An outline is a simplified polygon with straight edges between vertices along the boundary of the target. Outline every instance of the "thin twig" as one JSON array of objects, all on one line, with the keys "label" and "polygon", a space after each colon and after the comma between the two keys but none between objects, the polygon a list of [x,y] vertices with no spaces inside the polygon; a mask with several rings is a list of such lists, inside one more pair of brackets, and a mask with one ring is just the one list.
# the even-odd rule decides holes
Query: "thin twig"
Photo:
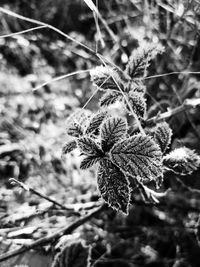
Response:
[{"label": "thin twig", "polygon": [[12,178],[8,180],[10,181],[10,182],[18,185],[22,188],[27,191],[29,191],[34,194],[54,204],[55,205],[60,207],[65,210],[72,210],[68,208],[60,203],[59,203],[55,200],[47,196],[42,193],[41,193],[34,189],[19,181],[13,178]]},{"label": "thin twig", "polygon": [[2,38],[13,37],[17,35],[26,33],[32,31],[39,30],[37,29],[47,28],[47,26],[39,26],[35,27],[25,30],[17,32],[4,35],[1,35],[0,38]]},{"label": "thin twig", "polygon": [[6,14],[22,20],[39,25],[44,26],[51,29],[56,32],[63,36],[71,41],[72,41],[83,48],[89,52],[93,55],[97,56],[97,55],[94,50],[90,48],[82,43],[73,38],[67,34],[63,32],[57,28],[49,24],[33,19],[20,15],[12,11],[5,9],[1,7],[0,8],[0,12],[2,12]]},{"label": "thin twig", "polygon": [[56,77],[47,82],[43,83],[44,84],[39,85],[32,90],[33,91],[35,91],[41,88],[50,83],[64,79],[69,77],[83,73],[90,72],[91,70],[92,69],[87,69],[85,70],[81,70],[66,74],[62,75],[63,76]]},{"label": "thin twig", "polygon": [[184,112],[190,109],[193,109],[199,106],[200,106],[200,98],[196,98],[198,99],[186,99],[183,103],[183,104],[171,110],[169,110],[163,113],[157,115],[145,121],[145,125],[156,124],[154,123],[160,122],[164,120],[168,119],[175,115],[180,114],[178,113]]},{"label": "thin twig", "polygon": [[185,74],[183,75],[194,74],[198,74],[199,76],[200,72],[195,72],[185,71],[181,71],[179,72],[173,72],[160,74],[151,76],[146,76],[148,77],[143,78],[143,80],[147,80],[149,79],[162,77],[167,76],[179,74]]},{"label": "thin twig", "polygon": [[68,235],[72,233],[73,231],[86,222],[97,215],[101,212],[106,208],[106,204],[102,204],[102,206],[96,209],[88,214],[84,216],[67,226],[54,233],[55,234],[48,235],[45,237],[37,240],[28,245],[20,247],[20,248],[7,252],[1,255],[0,256],[0,262],[4,261],[10,258],[21,254],[32,249],[36,248],[36,247],[45,245],[49,243],[57,241],[58,239],[64,235]]}]

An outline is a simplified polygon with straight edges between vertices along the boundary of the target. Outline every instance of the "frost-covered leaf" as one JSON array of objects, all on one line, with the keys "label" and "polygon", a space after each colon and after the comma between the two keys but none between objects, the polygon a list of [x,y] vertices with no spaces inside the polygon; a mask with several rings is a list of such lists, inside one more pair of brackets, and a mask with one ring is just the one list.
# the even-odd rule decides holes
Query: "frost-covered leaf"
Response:
[{"label": "frost-covered leaf", "polygon": [[98,134],[99,132],[99,128],[101,124],[107,115],[108,114],[107,111],[99,111],[101,112],[97,112],[90,120],[85,133],[88,134]]},{"label": "frost-covered leaf", "polygon": [[[129,95],[128,100],[132,108],[135,113],[139,118],[143,118],[146,112],[146,102],[144,97],[141,93],[133,92]],[[127,109],[130,114],[131,114],[130,110],[126,103],[125,104]]]},{"label": "frost-covered leaf", "polygon": [[88,156],[84,158],[81,163],[80,166],[81,169],[86,169],[91,167],[99,161],[101,160],[101,157],[93,156]]},{"label": "frost-covered leaf", "polygon": [[127,125],[126,120],[120,117],[111,117],[106,120],[103,123],[101,127],[100,133],[101,139],[101,146],[103,150],[105,152],[110,150],[114,144],[123,138],[127,132]]},{"label": "frost-covered leaf", "polygon": [[86,125],[88,121],[91,116],[91,111],[84,109],[78,109],[77,111],[73,113],[67,118],[66,123],[66,130],[67,134],[68,134],[74,137],[79,137],[83,134],[85,126]]},{"label": "frost-covered leaf", "polygon": [[75,137],[79,137],[83,135],[83,130],[82,126],[78,123],[74,122],[73,124],[72,122],[72,125],[68,127],[67,132],[68,135]]},{"label": "frost-covered leaf", "polygon": [[139,78],[145,76],[146,74],[145,72],[149,65],[150,65],[150,61],[159,53],[163,53],[163,49],[160,45],[148,44],[146,46],[140,47],[133,51],[128,63],[126,67],[126,73],[132,78]]},{"label": "frost-covered leaf", "polygon": [[98,187],[100,193],[105,202],[114,209],[119,210],[127,214],[128,212],[128,208],[130,200],[130,193],[129,182],[128,180],[118,167],[117,167],[108,160],[103,160],[100,164],[98,171],[97,179]]},{"label": "frost-covered leaf", "polygon": [[101,89],[104,90],[110,89],[112,90],[116,90],[118,91],[119,89],[115,82],[116,81],[122,89],[123,87],[123,85],[121,80],[118,74],[114,69],[109,66],[103,67],[104,66],[99,66],[90,71],[90,73],[92,82]]},{"label": "frost-covered leaf", "polygon": [[158,124],[157,125],[152,131],[152,135],[155,141],[159,146],[160,147],[162,152],[165,153],[165,152],[170,144],[171,142],[172,132],[171,128],[170,128],[168,123],[164,122],[162,122]]},{"label": "frost-covered leaf", "polygon": [[82,153],[82,154],[90,156],[102,156],[103,153],[100,147],[92,138],[88,137],[81,137],[83,138],[79,138],[77,142],[78,142],[78,146],[80,149]]},{"label": "frost-covered leaf", "polygon": [[145,93],[146,89],[145,85],[139,80],[138,81],[136,80],[132,80],[130,81],[129,81],[126,88],[126,92],[134,92],[138,93],[143,94]]},{"label": "frost-covered leaf", "polygon": [[70,141],[64,145],[64,147],[62,149],[62,154],[66,154],[71,152],[75,149],[77,148],[77,144],[75,140],[71,140],[73,141]]},{"label": "frost-covered leaf", "polygon": [[53,262],[52,267],[90,267],[91,265],[91,247],[84,244],[84,242],[78,241],[80,242],[76,242],[68,244],[57,254]]},{"label": "frost-covered leaf", "polygon": [[123,97],[121,93],[120,92],[108,90],[101,98],[100,101],[100,105],[101,107],[108,106],[115,103],[117,101],[123,99]]},{"label": "frost-covered leaf", "polygon": [[178,174],[182,175],[186,175],[190,174],[194,171],[198,169],[200,166],[200,156],[195,153],[194,150],[192,150],[186,147],[182,147],[174,150],[168,154],[163,158],[163,165],[168,169]]},{"label": "frost-covered leaf", "polygon": [[111,161],[127,174],[133,177],[138,177],[138,179],[145,180],[149,181],[153,179],[155,180],[157,177],[162,175],[162,154],[160,149],[158,145],[149,137],[141,134],[138,134],[119,142],[114,145],[110,152],[110,157]]}]

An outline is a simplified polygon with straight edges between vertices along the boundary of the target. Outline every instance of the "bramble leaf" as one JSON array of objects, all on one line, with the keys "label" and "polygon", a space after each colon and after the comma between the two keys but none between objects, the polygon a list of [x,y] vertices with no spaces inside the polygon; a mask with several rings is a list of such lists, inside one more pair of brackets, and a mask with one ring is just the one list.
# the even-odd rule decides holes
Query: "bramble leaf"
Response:
[{"label": "bramble leaf", "polygon": [[90,120],[85,133],[88,134],[98,134],[99,132],[99,128],[101,124],[107,115],[108,114],[107,111],[99,111],[101,112],[97,112]]},{"label": "bramble leaf", "polygon": [[120,92],[108,90],[101,98],[100,101],[100,105],[101,107],[106,106],[108,106],[115,103],[117,101],[123,99],[123,97],[121,93]]},{"label": "bramble leaf", "polygon": [[71,152],[75,149],[77,148],[77,144],[75,140],[71,140],[73,141],[70,141],[64,145],[64,147],[62,149],[62,154],[67,154]]},{"label": "bramble leaf", "polygon": [[193,171],[197,170],[200,166],[200,156],[195,153],[194,150],[192,150],[186,147],[180,147],[182,148],[178,148],[172,151],[163,158],[163,166],[177,174],[183,175],[187,175],[192,173]]},{"label": "bramble leaf", "polygon": [[106,152],[110,150],[114,144],[124,137],[127,132],[127,125],[126,120],[120,117],[111,117],[106,120],[103,123],[100,130],[101,142],[101,144],[102,150]]},{"label": "bramble leaf", "polygon": [[160,147],[162,152],[165,153],[165,152],[170,144],[171,142],[172,132],[171,128],[170,128],[168,123],[164,122],[158,124],[157,125],[152,131],[152,135],[155,141],[159,146]]},{"label": "bramble leaf", "polygon": [[119,142],[114,145],[110,152],[110,158],[112,162],[116,165],[123,171],[129,175],[133,177],[137,177],[144,181],[156,180],[157,177],[162,175],[162,154],[160,149],[156,143],[149,137],[141,134],[138,134]]},{"label": "bramble leaf", "polygon": [[67,134],[74,137],[79,137],[83,135],[83,130],[82,126],[78,123],[75,122],[71,124],[67,130]]},{"label": "bramble leaf", "polygon": [[[130,94],[129,95],[128,100],[132,108],[135,113],[139,118],[143,118],[145,114],[146,110],[146,104],[145,99],[141,93],[133,92]],[[131,114],[131,113],[128,106],[126,104],[126,107],[129,113]]]},{"label": "bramble leaf", "polygon": [[130,80],[126,88],[126,92],[132,92],[144,94],[146,90],[146,88],[144,84],[139,80],[138,81],[136,80]]},{"label": "bramble leaf", "polygon": [[119,210],[127,214],[128,212],[128,208],[130,200],[130,193],[129,182],[128,180],[118,167],[117,167],[108,160],[103,160],[100,164],[98,171],[97,179],[98,187],[99,190],[101,195],[105,202],[114,209]]},{"label": "bramble leaf", "polygon": [[104,66],[99,66],[90,71],[90,73],[92,82],[98,87],[100,88],[98,89],[106,90],[108,89],[115,90],[119,91],[119,89],[115,82],[115,81],[119,84],[122,89],[123,87],[123,85],[121,80],[118,74],[114,69],[109,66],[103,67]]},{"label": "bramble leaf", "polygon": [[126,67],[126,73],[132,78],[140,78],[144,76],[146,76],[146,74],[145,72],[149,65],[150,65],[150,61],[159,53],[161,53],[163,52],[163,48],[159,45],[149,44],[147,46],[141,47],[138,48],[133,51],[128,63]]},{"label": "bramble leaf", "polygon": [[95,156],[102,156],[103,152],[100,147],[92,138],[88,137],[81,137],[83,138],[79,138],[77,142],[78,142],[78,146],[83,154],[85,155],[92,156],[92,155]]},{"label": "bramble leaf", "polygon": [[81,163],[80,166],[81,169],[86,169],[91,167],[99,161],[101,160],[101,157],[93,156],[88,156],[84,158]]},{"label": "bramble leaf", "polygon": [[55,258],[53,262],[52,267],[87,267],[91,266],[91,246],[87,246],[83,243],[85,242],[78,241],[80,242],[76,242],[68,244],[62,248],[61,252],[58,253]]}]

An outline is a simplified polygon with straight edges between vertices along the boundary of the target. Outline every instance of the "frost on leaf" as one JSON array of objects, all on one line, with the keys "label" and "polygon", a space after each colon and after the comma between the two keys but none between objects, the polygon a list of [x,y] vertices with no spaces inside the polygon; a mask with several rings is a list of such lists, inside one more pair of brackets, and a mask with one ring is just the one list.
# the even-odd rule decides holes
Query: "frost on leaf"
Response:
[{"label": "frost on leaf", "polygon": [[66,123],[67,127],[66,128],[67,134],[72,136],[75,137],[79,137],[83,134],[84,130],[84,128],[87,122],[91,115],[91,113],[90,111],[85,109],[83,110],[78,109],[77,111],[73,113],[67,118]]},{"label": "frost on leaf", "polygon": [[186,147],[182,147],[174,150],[168,154],[163,158],[163,165],[168,169],[178,174],[182,175],[186,175],[190,174],[194,171],[198,169],[200,166],[200,156],[198,155],[192,150]]},{"label": "frost on leaf", "polygon": [[139,80],[138,81],[136,80],[133,80],[129,81],[129,82],[126,88],[127,93],[128,92],[134,92],[144,94],[146,90],[146,88],[144,84]]},{"label": "frost on leaf", "polygon": [[130,200],[130,193],[129,182],[128,180],[118,167],[117,167],[108,160],[103,160],[100,164],[98,171],[97,179],[98,187],[100,193],[105,202],[114,209],[119,210],[127,214],[128,212],[128,208]]},{"label": "frost on leaf", "polygon": [[101,124],[107,115],[107,112],[105,111],[101,111],[97,113],[90,119],[90,120],[85,133],[88,134],[98,134],[99,132],[99,128]]},{"label": "frost on leaf", "polygon": [[147,44],[147,45],[138,48],[133,51],[128,63],[126,67],[126,73],[132,78],[141,78],[147,74],[145,72],[146,70],[150,64],[150,62],[158,53],[162,53],[164,51],[163,50],[162,46],[158,45],[151,44]]},{"label": "frost on leaf", "polygon": [[71,140],[73,141],[70,141],[64,145],[64,147],[62,149],[62,154],[66,154],[71,152],[75,149],[77,148],[77,144],[75,140]]},{"label": "frost on leaf", "polygon": [[121,93],[116,91],[112,91],[110,90],[108,91],[101,97],[100,102],[101,103],[99,103],[101,107],[109,106],[109,105],[113,104],[117,101],[123,99],[123,97]]},{"label": "frost on leaf", "polygon": [[79,137],[83,135],[83,130],[82,126],[78,123],[74,122],[73,124],[72,122],[72,125],[68,127],[67,132],[68,135],[75,137]]},{"label": "frost on leaf", "polygon": [[125,135],[127,132],[127,125],[126,120],[120,117],[111,117],[104,121],[101,127],[100,133],[101,139],[101,144],[102,150],[106,152],[110,150],[114,144],[120,140],[125,137]]},{"label": "frost on leaf", "polygon": [[129,175],[133,177],[139,177],[143,181],[156,180],[157,177],[162,175],[162,154],[160,149],[156,143],[149,137],[141,134],[138,134],[119,142],[114,145],[110,152],[110,158],[112,162],[116,165],[123,171]]},{"label": "frost on leaf", "polygon": [[90,267],[91,265],[91,247],[84,244],[84,242],[78,241],[80,242],[76,242],[68,244],[62,248],[61,252],[58,253],[55,258],[53,262],[52,267]]},{"label": "frost on leaf", "polygon": [[102,156],[103,153],[100,147],[92,138],[88,137],[81,137],[83,138],[79,138],[77,142],[78,142],[78,146],[80,149],[82,154],[90,156]]},{"label": "frost on leaf", "polygon": [[80,166],[81,169],[86,169],[91,167],[95,164],[101,160],[101,157],[93,156],[88,156],[84,158],[81,163]]},{"label": "frost on leaf", "polygon": [[[134,92],[129,95],[128,100],[132,108],[135,113],[139,118],[143,118],[145,114],[146,110],[146,103],[144,98],[142,94],[135,92]],[[130,114],[131,114],[129,107],[127,105],[126,103],[126,105],[127,109]]]},{"label": "frost on leaf", "polygon": [[159,146],[160,147],[162,152],[165,153],[165,152],[170,144],[171,143],[172,131],[168,124],[169,123],[163,122],[158,124],[157,125],[152,131],[152,135],[155,141]]},{"label": "frost on leaf", "polygon": [[111,89],[112,90],[116,90],[118,91],[119,89],[115,82],[116,81],[122,88],[122,82],[118,74],[114,69],[109,66],[103,67],[104,66],[99,66],[90,71],[90,73],[92,82],[98,87],[103,90]]}]

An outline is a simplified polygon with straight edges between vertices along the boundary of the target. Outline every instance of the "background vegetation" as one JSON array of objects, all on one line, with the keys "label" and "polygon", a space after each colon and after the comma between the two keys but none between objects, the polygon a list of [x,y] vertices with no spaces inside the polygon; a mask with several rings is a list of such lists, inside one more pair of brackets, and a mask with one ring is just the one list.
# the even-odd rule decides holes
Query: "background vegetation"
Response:
[{"label": "background vegetation", "polygon": [[[74,221],[99,205],[101,201],[97,191],[95,178],[95,168],[85,172],[79,169],[80,162],[76,153],[61,158],[62,147],[68,139],[66,135],[66,120],[71,113],[79,108],[85,108],[93,111],[97,110],[97,101],[102,94],[98,91],[89,103],[85,105],[95,90],[87,71],[66,79],[50,83],[34,91],[33,89],[55,77],[76,71],[90,69],[101,63],[85,49],[48,28],[43,28],[30,32],[0,39],[0,179],[0,250],[1,254],[28,244],[33,241],[51,234]],[[96,22],[93,14],[84,1],[78,0],[9,1],[1,0],[1,6],[18,14],[50,24],[68,34],[73,38],[98,51],[106,58],[124,68],[132,51],[146,41],[163,44],[165,52],[153,61],[148,71],[149,78],[144,81],[148,89],[146,93],[149,117],[179,106],[187,99],[200,99],[199,85],[200,81],[200,2],[195,0],[185,1],[178,0],[144,1],[121,0],[103,1],[98,2],[99,11],[106,23]],[[166,266],[181,267],[200,266],[199,216],[200,208],[200,172],[196,171],[193,175],[181,177],[170,173],[165,177],[161,191],[167,191],[158,204],[144,203],[139,193],[135,190],[135,200],[127,217],[108,208],[69,235],[63,235],[57,244],[53,242],[38,247],[34,252],[30,251],[0,263],[3,266],[51,266],[54,256],[61,249],[62,245],[83,239],[86,245],[91,245],[91,262],[94,267],[117,266]],[[200,153],[200,106],[173,116],[168,122],[173,130],[173,138],[171,148],[186,146]],[[4,35],[29,29],[36,25],[0,12],[0,33]],[[56,206],[31,192],[10,184],[9,177],[18,179],[34,189],[56,200],[67,208]],[[116,104],[114,114],[121,114]],[[175,72],[170,76],[161,74]]]}]

